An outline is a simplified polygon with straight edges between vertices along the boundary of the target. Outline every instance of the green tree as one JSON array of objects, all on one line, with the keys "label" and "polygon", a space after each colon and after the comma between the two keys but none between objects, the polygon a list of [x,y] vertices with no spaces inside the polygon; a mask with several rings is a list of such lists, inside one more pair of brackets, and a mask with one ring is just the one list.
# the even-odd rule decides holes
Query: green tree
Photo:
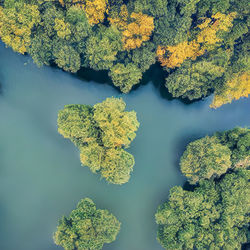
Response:
[{"label": "green tree", "polygon": [[219,132],[214,135],[219,139],[220,143],[228,147],[231,151],[232,152],[231,159],[233,166],[238,167],[242,166],[246,167],[250,166],[250,129],[248,128],[234,128],[234,129],[223,132]]},{"label": "green tree", "polygon": [[168,90],[174,97],[178,97],[187,98],[190,100],[197,99],[207,96],[212,90],[214,85],[218,84],[222,79],[224,71],[223,67],[215,65],[211,62],[203,61],[194,62],[190,61],[187,61],[183,63],[182,67],[178,68],[166,78],[166,86]]},{"label": "green tree", "polygon": [[191,184],[195,184],[201,180],[208,179],[214,177],[218,177],[227,172],[227,171],[231,166],[231,150],[226,146],[221,144],[216,137],[210,137],[206,136],[204,138],[191,142],[187,147],[181,158],[180,163],[181,170],[184,175],[188,178],[188,180]]},{"label": "green tree", "polygon": [[119,232],[120,228],[120,222],[116,218],[116,217],[106,210],[96,209],[95,203],[89,198],[86,198],[81,200],[78,204],[76,209],[72,211],[68,217],[63,216],[60,220],[58,225],[57,230],[54,235],[54,242],[58,245],[62,246],[66,250],[73,250],[77,249],[82,250],[95,250],[102,249],[104,244],[113,242]]},{"label": "green tree", "polygon": [[142,72],[135,64],[131,63],[129,63],[126,65],[119,63],[115,65],[114,65],[109,73],[110,76],[115,86],[119,87],[120,89],[123,93],[127,93],[131,90],[133,86],[139,83],[139,82],[142,77]]},{"label": "green tree", "polygon": [[64,109],[58,112],[58,132],[66,138],[68,138],[80,149],[80,159],[83,166],[88,166],[93,173],[100,173],[108,182],[116,184],[121,184],[125,183],[129,180],[131,171],[133,170],[134,162],[134,157],[123,149],[129,147],[130,143],[134,140],[139,124],[134,111],[125,111],[126,105],[122,99],[108,98],[106,100],[93,106],[85,105],[66,105]]},{"label": "green tree", "polygon": [[250,190],[249,181],[249,170],[240,170],[233,173],[226,174],[221,180],[217,181],[207,180],[201,181],[199,186],[192,191],[186,191],[177,186],[170,190],[169,200],[159,207],[155,216],[158,227],[157,239],[165,249],[175,249],[173,250],[183,249],[241,249],[241,244],[247,242],[247,231],[249,220],[250,207],[248,202]]},{"label": "green tree", "polygon": [[86,43],[86,52],[85,50],[86,55],[85,56],[86,60],[90,66],[92,68],[96,70],[102,70],[112,68],[113,64],[117,59],[116,55],[117,55],[118,51],[122,50],[121,34],[120,33],[114,26],[107,28],[105,26],[101,26],[96,33],[89,37]]},{"label": "green tree", "polygon": [[21,1],[5,1],[4,7],[0,7],[0,38],[6,45],[11,46],[13,50],[23,54],[27,51],[31,44],[31,35],[33,27],[37,25],[40,21],[40,14],[38,10],[38,6],[24,3]]}]

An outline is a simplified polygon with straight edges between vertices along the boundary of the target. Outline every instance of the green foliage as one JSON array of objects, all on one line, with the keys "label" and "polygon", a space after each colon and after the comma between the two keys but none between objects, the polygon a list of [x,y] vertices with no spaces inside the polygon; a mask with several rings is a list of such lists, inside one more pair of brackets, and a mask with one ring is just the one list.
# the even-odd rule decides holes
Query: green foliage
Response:
[{"label": "green foliage", "polygon": [[178,68],[171,74],[166,78],[166,86],[171,94],[175,97],[180,97],[187,98],[190,100],[197,99],[206,96],[213,88],[213,81],[220,82],[223,75],[223,71],[224,71],[223,67],[215,65],[211,62],[207,61],[199,61],[197,62],[187,61],[181,66],[183,67]]},{"label": "green foliage", "polygon": [[204,138],[191,142],[187,147],[181,158],[180,163],[181,170],[184,175],[188,178],[188,180],[191,184],[195,184],[200,181],[206,179],[210,179],[216,177],[218,177],[227,172],[227,171],[231,166],[231,150],[226,146],[221,144],[216,137],[210,137],[206,136]]},{"label": "green foliage", "polygon": [[127,64],[128,65],[121,64],[119,63],[112,67],[110,72],[109,74],[115,86],[119,87],[123,93],[127,93],[131,90],[133,86],[139,83],[139,81],[142,77],[142,73],[140,69],[135,65],[131,63]]},{"label": "green foliage", "polygon": [[117,60],[116,56],[118,51],[122,49],[121,35],[119,31],[114,27],[112,26],[108,28],[101,26],[99,30],[94,35],[89,37],[86,44],[86,52],[85,50],[86,56],[86,60],[90,66],[92,68],[96,70],[102,70],[111,68],[113,66],[113,62]]},{"label": "green foliage", "polygon": [[[38,66],[54,64],[67,71],[76,72],[82,67],[89,67],[95,70],[108,70],[113,83],[124,93],[128,93],[132,87],[140,82],[142,75],[157,59],[161,62],[160,56],[155,53],[160,48],[172,48],[172,52],[163,53],[162,58],[171,56],[175,48],[179,48],[178,56],[173,56],[172,61],[185,63],[169,63],[163,67],[166,72],[166,86],[169,92],[175,97],[193,100],[205,97],[215,92],[217,107],[227,101],[229,84],[235,77],[249,71],[249,53],[248,49],[249,37],[249,9],[247,0],[144,0],[129,0],[125,1],[105,0],[91,0],[85,1],[65,0],[49,1],[33,0],[5,0],[0,3],[0,38],[9,46],[21,53],[28,52]],[[248,91],[244,90],[245,84],[235,81],[237,92],[233,92],[234,98],[238,99],[243,96],[248,96]],[[199,43],[191,43],[199,38],[204,41]],[[185,48],[185,44],[192,56],[188,56]],[[222,101],[217,97],[224,97]],[[202,30],[201,25],[206,28]]]},{"label": "green foliage", "polygon": [[177,186],[171,189],[168,201],[159,207],[155,216],[158,227],[157,239],[165,249],[172,249],[176,250],[180,249],[241,249],[241,244],[247,241],[246,237],[249,220],[249,215],[250,209],[248,200],[250,192],[249,181],[249,170],[241,170],[228,174],[218,181],[209,180],[201,181],[199,186],[192,191],[186,191]]},{"label": "green foliage", "polygon": [[119,232],[120,228],[120,222],[116,218],[116,217],[106,210],[97,209],[93,201],[89,198],[85,198],[78,203],[77,208],[70,213],[69,217],[64,216],[60,219],[57,231],[54,235],[54,240],[56,244],[62,246],[66,250],[73,250],[77,249],[82,250],[97,250],[102,249],[104,244],[113,242]]},{"label": "green foliage", "polygon": [[84,166],[88,166],[93,173],[100,172],[101,176],[105,178],[108,182],[116,184],[121,184],[125,183],[129,180],[131,171],[133,170],[134,162],[134,157],[123,149],[129,147],[130,143],[134,140],[139,124],[134,111],[127,112],[125,109],[126,105],[122,99],[108,98],[106,100],[93,106],[85,105],[66,105],[63,110],[59,111],[58,118],[58,132],[66,138],[69,138],[79,149],[81,162]]},{"label": "green foliage", "polygon": [[36,5],[27,4],[20,1],[6,1],[4,8],[0,7],[0,37],[5,44],[12,47],[14,51],[24,54],[27,50],[31,43],[31,33],[34,26],[40,22],[40,14]]},{"label": "green foliage", "polygon": [[250,166],[250,129],[248,128],[235,128],[233,129],[228,131],[215,133],[215,135],[220,141],[223,145],[225,145],[230,148],[230,149],[232,153],[231,160],[234,166],[238,167],[242,166],[246,167]]}]

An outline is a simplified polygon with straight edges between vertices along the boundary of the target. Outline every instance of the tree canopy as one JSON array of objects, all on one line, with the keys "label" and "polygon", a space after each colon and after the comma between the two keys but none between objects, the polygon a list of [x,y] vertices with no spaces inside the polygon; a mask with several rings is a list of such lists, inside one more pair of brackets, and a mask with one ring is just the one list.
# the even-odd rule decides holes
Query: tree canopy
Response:
[{"label": "tree canopy", "polygon": [[207,136],[203,138],[194,141],[188,144],[187,147],[180,160],[180,166],[182,173],[186,176],[188,180],[191,184],[195,184],[202,180],[207,179],[213,179],[219,177],[230,169],[241,167],[248,167],[250,164],[250,129],[246,128],[236,128],[231,130],[223,132],[216,132],[212,137]]},{"label": "tree canopy", "polygon": [[215,133],[211,138],[207,136],[203,138],[190,143],[183,155],[180,162],[181,170],[188,180],[190,184],[195,184],[195,186],[189,185],[185,189],[179,186],[173,187],[170,192],[168,201],[159,206],[155,216],[156,222],[158,226],[157,238],[161,245],[166,249],[241,249],[241,245],[247,242],[247,235],[250,218],[249,214],[250,210],[249,200],[250,190],[250,172],[249,168],[250,164],[250,129],[246,128],[236,128],[228,131]]},{"label": "tree canopy", "polygon": [[80,158],[82,165],[89,167],[92,172],[100,172],[101,176],[105,178],[108,182],[116,184],[122,184],[128,182],[132,170],[134,165],[134,157],[123,149],[130,147],[129,146],[136,136],[136,132],[139,127],[135,111],[125,111],[126,105],[122,99],[114,98],[107,98],[106,100],[93,106],[85,105],[66,105],[63,110],[59,111],[58,118],[58,132],[66,138],[68,138],[80,149]]},{"label": "tree canopy", "polygon": [[247,242],[247,234],[249,219],[249,213],[250,209],[248,200],[250,191],[249,180],[249,170],[241,169],[235,172],[226,174],[220,181],[208,180],[203,180],[193,191],[189,191],[177,186],[171,189],[168,201],[159,207],[155,216],[158,226],[159,224],[157,238],[161,244],[166,249],[240,249],[242,243]]},{"label": "tree canopy", "polygon": [[206,137],[192,142],[188,145],[186,150],[183,154],[180,161],[180,165],[182,173],[186,176],[191,184],[194,184],[204,179],[209,179],[213,177],[217,177],[227,172],[227,171],[231,166],[231,153],[230,149],[226,146],[221,144],[216,137],[210,137]]},{"label": "tree canopy", "polygon": [[77,208],[70,213],[69,217],[64,216],[59,220],[59,224],[56,231],[54,235],[54,240],[56,244],[62,246],[66,250],[73,250],[77,249],[82,250],[97,250],[102,249],[104,244],[113,242],[119,232],[120,228],[120,223],[108,210],[97,209],[95,204],[90,198],[85,198],[78,203]]},{"label": "tree canopy", "polygon": [[162,66],[166,80],[166,87],[173,97],[186,98],[193,100],[205,97],[214,92],[214,99],[210,107],[217,108],[224,104],[249,95],[249,37],[249,9],[247,0],[225,0],[219,1],[197,0],[103,0],[49,0],[45,1],[37,0],[5,0],[0,2],[0,37],[5,44],[21,54],[29,53],[38,66],[54,64],[66,71],[76,72],[82,67],[88,67],[97,70],[107,70],[114,85],[125,93],[130,92],[134,85],[139,84],[144,72],[158,60]]}]

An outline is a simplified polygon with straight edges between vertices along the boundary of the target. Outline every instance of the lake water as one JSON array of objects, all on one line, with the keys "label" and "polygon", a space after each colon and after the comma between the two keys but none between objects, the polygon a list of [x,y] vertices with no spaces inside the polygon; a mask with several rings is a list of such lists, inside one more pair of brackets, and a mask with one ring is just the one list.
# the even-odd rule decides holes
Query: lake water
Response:
[{"label": "lake water", "polygon": [[[81,80],[75,76],[57,69],[47,67],[37,68],[29,57],[18,55],[0,44],[0,81],[2,86],[0,100],[0,249],[7,250],[47,250],[62,249],[53,244],[52,234],[56,229],[58,219],[63,215],[68,215],[80,199],[86,197],[92,198],[99,208],[105,208],[112,212],[122,223],[121,229],[116,241],[103,247],[107,250],[158,250],[163,249],[156,240],[157,226],[153,218],[158,205],[167,199],[170,188],[176,185],[183,185],[185,180],[179,171],[178,164],[179,158],[188,142],[214,132],[233,128],[233,127],[250,125],[250,100],[243,99],[215,110],[209,108],[211,97],[204,100],[187,105],[177,100],[168,100],[163,98],[158,88],[150,82],[138,88],[127,95],[122,95],[110,85],[97,83],[87,80]],[[63,138],[57,131],[57,112],[66,104],[94,104],[102,101],[109,96],[123,97],[127,104],[127,110],[135,109],[141,124],[136,137],[128,151],[133,154],[136,162],[130,181],[126,184],[120,186],[109,184],[98,175],[91,173],[89,169],[80,165],[78,149],[68,140]]]}]

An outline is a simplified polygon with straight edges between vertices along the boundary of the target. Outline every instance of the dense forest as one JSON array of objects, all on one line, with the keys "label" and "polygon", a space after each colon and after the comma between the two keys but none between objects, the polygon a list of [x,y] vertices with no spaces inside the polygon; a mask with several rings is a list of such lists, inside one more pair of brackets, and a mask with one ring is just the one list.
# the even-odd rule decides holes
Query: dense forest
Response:
[{"label": "dense forest", "polygon": [[249,9],[248,0],[129,0],[58,0],[53,1],[29,0],[6,0],[0,2],[0,38],[8,46],[12,47],[14,51],[24,54],[29,53],[37,65],[56,65],[66,71],[77,72],[82,66],[96,70],[107,70],[113,82],[122,92],[127,93],[141,80],[144,72],[157,62],[160,63],[165,73],[165,85],[173,97],[187,98],[192,101],[216,92],[211,107],[215,108],[241,97],[247,97],[250,91],[249,76],[250,69],[248,44],[249,40]]},{"label": "dense forest", "polygon": [[[126,94],[134,89],[142,82],[143,74],[155,65],[161,69],[164,76],[166,90],[175,98],[181,98],[189,101],[198,100],[214,94],[210,108],[216,108],[250,94],[249,12],[249,1],[245,0],[45,0],[0,0],[0,38],[3,43],[18,53],[31,56],[37,66],[53,66],[72,73],[87,69],[106,72],[118,90]],[[163,248],[176,250],[189,249],[241,249],[243,244],[248,243],[250,215],[250,128],[237,128],[203,137],[189,143],[179,160],[179,168],[186,181],[183,187],[175,186],[170,191],[169,197],[158,208],[151,220],[158,225],[157,239]],[[111,97],[94,105],[80,104],[69,104],[56,111],[58,132],[65,138],[70,140],[79,150],[81,164],[88,167],[92,173],[98,174],[109,183],[121,185],[129,181],[135,162],[134,156],[127,151],[135,137],[140,125],[135,111],[126,111],[126,104],[122,98]],[[69,215],[61,217],[56,231],[53,236],[55,244],[69,250],[84,249],[95,250],[102,249],[104,244],[114,242],[120,230],[121,222],[107,210],[97,209],[95,204],[90,198],[83,198]],[[151,183],[159,181],[151,174],[150,181],[138,188],[148,194]],[[157,126],[144,129],[145,133],[152,133],[158,143],[154,150],[164,150],[159,145],[159,138],[154,134]],[[180,130],[171,130],[178,122],[173,123],[161,132],[162,137],[168,133],[180,133]],[[151,147],[147,152],[151,158],[155,145],[151,137],[143,142]],[[124,207],[130,206],[134,213],[132,203],[136,201],[129,196]],[[168,167],[165,162],[168,157],[166,152],[164,156],[164,182]],[[60,100],[60,104],[74,103],[75,99],[71,102],[64,102]],[[149,166],[153,168],[157,165],[155,161]],[[147,109],[143,115],[154,111]],[[70,180],[62,185],[70,185]],[[131,190],[136,193],[136,185]],[[149,115],[146,120],[155,117]],[[169,114],[166,119],[173,119]],[[173,141],[166,136],[165,140]],[[44,178],[41,183],[45,186]],[[156,121],[157,125],[163,121]],[[111,198],[116,201],[116,196]],[[232,125],[226,124],[227,128]]]},{"label": "dense forest", "polygon": [[159,225],[157,238],[162,246],[167,249],[241,249],[241,244],[247,242],[247,236],[250,217],[249,216],[250,209],[249,204],[250,187],[249,182],[250,177],[249,173],[250,159],[250,129],[237,128],[223,132],[219,132],[210,137],[206,137],[192,142],[188,145],[180,160],[180,165],[182,173],[187,177],[189,184],[183,188],[179,186],[173,187],[170,191],[169,200],[160,206],[155,216],[157,225]]}]

